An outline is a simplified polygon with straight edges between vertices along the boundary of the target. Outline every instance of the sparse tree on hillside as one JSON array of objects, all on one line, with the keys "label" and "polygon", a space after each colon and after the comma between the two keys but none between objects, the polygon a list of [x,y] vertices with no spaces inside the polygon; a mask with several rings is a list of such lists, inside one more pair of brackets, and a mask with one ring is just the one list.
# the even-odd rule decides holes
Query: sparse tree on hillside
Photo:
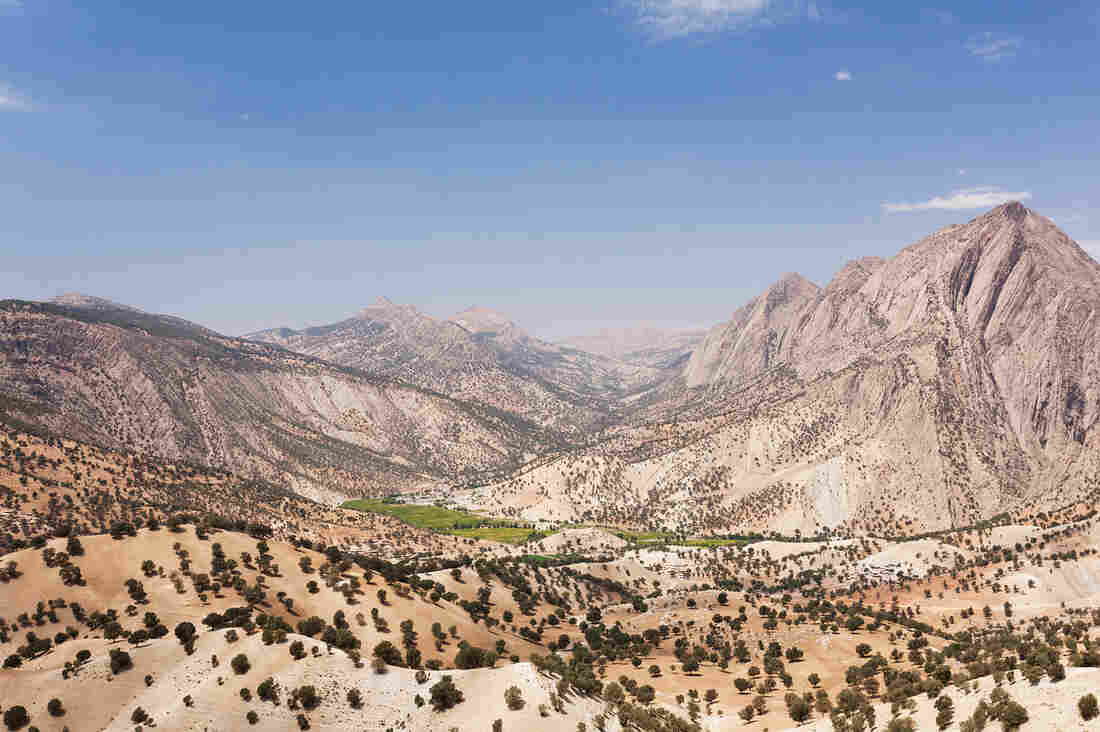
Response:
[{"label": "sparse tree on hillside", "polygon": [[521,691],[518,687],[513,685],[506,690],[504,696],[506,704],[510,710],[517,711],[523,708],[525,704]]},{"label": "sparse tree on hillside", "polygon": [[453,707],[460,703],[464,700],[464,695],[454,684],[451,675],[444,675],[439,682],[433,685],[430,689],[430,699],[434,709],[437,711],[444,711]]}]

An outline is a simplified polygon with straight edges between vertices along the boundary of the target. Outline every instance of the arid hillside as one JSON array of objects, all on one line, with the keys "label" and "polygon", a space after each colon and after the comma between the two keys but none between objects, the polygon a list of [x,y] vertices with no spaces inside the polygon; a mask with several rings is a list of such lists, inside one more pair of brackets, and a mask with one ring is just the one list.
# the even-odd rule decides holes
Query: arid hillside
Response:
[{"label": "arid hillside", "polygon": [[508,480],[459,499],[468,504],[530,519],[625,521],[644,527],[727,533],[771,529],[812,534],[825,530],[909,534],[971,524],[1006,510],[1054,508],[1095,495],[1100,479],[1100,266],[1046,219],[1018,204],[1007,204],[969,222],[939,231],[886,260],[866,259],[848,264],[824,289],[790,274],[737,312],[733,320],[712,330],[685,368],[681,383],[623,425],[604,431],[600,445],[529,466]]},{"label": "arid hillside", "polygon": [[494,553],[504,549],[487,541],[475,548],[457,537],[421,530],[384,515],[341,509],[314,501],[287,489],[256,479],[245,479],[232,473],[195,464],[169,461],[125,451],[113,451],[59,437],[31,434],[0,425],[0,552],[22,549],[46,537],[74,534],[125,533],[129,527],[165,524],[174,518],[217,516],[220,523],[242,527],[263,526],[271,537],[282,540],[298,538],[357,551],[383,555],[396,560],[424,553],[453,557],[482,551]]},{"label": "arid hillside", "polygon": [[36,426],[52,433],[95,444],[230,470],[241,476],[261,478],[319,500],[378,494],[431,484],[450,485],[503,470],[564,444],[560,434],[488,405],[469,402],[269,345],[221,336],[183,321],[97,303],[77,306],[7,301],[0,303],[0,408],[5,420]]},{"label": "arid hillside", "polygon": [[[873,537],[711,541],[697,537],[573,527],[508,545],[417,529],[389,515],[333,508],[231,473],[7,428],[0,435],[0,708],[9,729],[216,729],[245,728],[355,730],[393,725],[414,732],[535,728],[646,732],[713,732],[763,728],[856,729],[870,717],[904,731],[1001,714],[1034,729],[1090,729],[1086,696],[1097,683],[1100,582],[1100,526],[1092,501],[1049,512],[1022,512],[970,528],[899,541]],[[589,465],[608,479],[622,464]]]},{"label": "arid hillside", "polygon": [[352,318],[333,324],[300,330],[274,329],[245,336],[252,341],[272,343],[337,364],[392,378],[464,400],[485,404],[577,439],[612,422],[624,397],[650,388],[675,374],[668,367],[628,362],[534,339],[503,315],[484,308],[471,308],[445,321],[433,318],[408,305],[398,305],[381,298]]},{"label": "arid hillside", "polygon": [[[110,534],[34,535],[31,548],[5,553],[0,564],[0,706],[9,729],[210,729],[406,729],[414,732],[493,729],[548,729],[650,732],[720,732],[745,729],[866,729],[868,718],[899,732],[1003,718],[1020,730],[1094,729],[1086,697],[1097,685],[1100,582],[1096,512],[1037,516],[1035,524],[998,524],[916,540],[763,541],[708,547],[620,540],[589,528],[530,545],[542,551],[570,550],[572,555],[494,555],[469,544],[473,556],[436,548],[393,564],[388,550],[363,553],[309,540],[277,541],[262,524],[224,530],[206,514],[144,524],[140,520]],[[101,471],[108,456],[83,452],[80,458]],[[22,435],[13,436],[22,449],[40,447]],[[417,535],[399,534],[413,546]]]}]

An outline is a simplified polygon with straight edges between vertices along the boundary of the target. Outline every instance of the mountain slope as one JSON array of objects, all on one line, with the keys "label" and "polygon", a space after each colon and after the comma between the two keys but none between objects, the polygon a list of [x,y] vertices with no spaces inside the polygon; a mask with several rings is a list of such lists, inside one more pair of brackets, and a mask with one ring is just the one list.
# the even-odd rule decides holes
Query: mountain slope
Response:
[{"label": "mountain slope", "polygon": [[738,310],[731,321],[713,328],[700,346],[693,353],[685,369],[685,379],[690,388],[713,382],[748,377],[765,370],[788,357],[791,344],[790,331],[800,323],[802,314],[819,297],[820,289],[800,275],[791,273],[785,276],[759,296]]},{"label": "mountain slope", "polygon": [[510,414],[263,344],[223,337],[182,320],[98,305],[92,308],[14,301],[0,302],[0,410],[6,418],[111,448],[123,448],[230,469],[242,475],[262,477],[314,497],[327,499],[404,489],[416,485],[457,482],[516,465],[527,456],[562,445],[556,435]]},{"label": "mountain slope", "polygon": [[600,495],[605,478],[587,468],[590,456],[569,456],[503,483],[486,505],[506,495],[509,513],[530,518],[561,508],[556,515],[612,519],[626,514],[634,522],[728,531],[767,528],[813,532],[826,528],[909,533],[966,525],[1016,506],[1056,507],[1079,499],[1100,485],[1100,267],[1048,220],[1014,202],[964,224],[946,228],[905,249],[888,261],[869,259],[850,263],[823,289],[794,274],[786,276],[709,333],[684,370],[682,381],[647,411],[649,422],[611,429],[597,451],[625,458],[613,482],[619,506]]},{"label": "mountain slope", "polygon": [[333,324],[301,330],[277,329],[250,334],[248,339],[277,345],[339,364],[394,378],[461,399],[489,405],[575,438],[607,422],[623,396],[645,389],[669,375],[660,369],[630,364],[547,343],[531,337],[504,316],[483,308],[472,308],[448,320],[437,320],[412,308],[381,299],[353,317]]},{"label": "mountain slope", "polygon": [[1013,202],[961,226],[949,227],[909,247],[889,261],[850,263],[823,292],[806,283],[793,288],[785,279],[728,323],[715,329],[687,367],[689,386],[735,383],[763,371],[776,362],[790,366],[806,381],[864,358],[882,360],[889,355],[927,352],[928,348],[946,348],[972,387],[990,401],[1002,401],[1009,425],[1024,449],[1034,453],[1052,442],[1079,441],[1100,415],[1100,332],[1100,266],[1048,220]]}]

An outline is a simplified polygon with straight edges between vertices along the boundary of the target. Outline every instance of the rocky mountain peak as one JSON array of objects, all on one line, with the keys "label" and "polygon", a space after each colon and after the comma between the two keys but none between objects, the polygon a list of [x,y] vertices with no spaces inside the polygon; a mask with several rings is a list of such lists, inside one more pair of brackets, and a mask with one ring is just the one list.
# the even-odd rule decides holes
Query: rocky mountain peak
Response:
[{"label": "rocky mountain peak", "polygon": [[765,293],[765,299],[769,307],[775,307],[776,305],[802,299],[816,297],[821,288],[797,272],[784,273]]},{"label": "rocky mountain peak", "polygon": [[772,285],[772,289],[779,288],[789,289],[792,288],[817,291],[818,286],[797,272],[788,272],[781,275],[779,279]]},{"label": "rocky mountain peak", "polygon": [[76,292],[69,292],[53,298],[48,302],[58,305],[93,310],[121,310],[138,313],[144,311],[103,298]]},{"label": "rocky mountain peak", "polygon": [[415,307],[410,305],[402,305],[398,304],[384,296],[379,296],[369,304],[360,310],[359,316],[369,318],[375,317],[380,313],[404,311],[415,311]]},{"label": "rocky mountain peak", "polygon": [[1031,213],[1020,201],[1010,201],[994,209],[990,213],[993,215],[998,215],[1016,221],[1021,221]]},{"label": "rocky mountain peak", "polygon": [[434,330],[439,327],[440,321],[421,311],[415,305],[397,303],[385,297],[381,296],[359,311],[356,318],[361,321],[372,321],[401,327],[418,329],[425,328]]},{"label": "rocky mountain peak", "polygon": [[477,306],[473,306],[452,317],[449,321],[463,328],[472,334],[492,337],[498,339],[515,340],[527,338],[527,334],[505,315],[488,308]]}]

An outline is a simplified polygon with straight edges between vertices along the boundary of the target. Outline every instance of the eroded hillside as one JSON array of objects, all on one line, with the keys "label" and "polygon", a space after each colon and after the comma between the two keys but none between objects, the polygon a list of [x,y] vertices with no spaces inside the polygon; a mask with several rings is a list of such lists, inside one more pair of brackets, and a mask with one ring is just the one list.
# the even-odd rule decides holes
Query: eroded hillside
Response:
[{"label": "eroded hillside", "polygon": [[126,310],[8,301],[0,304],[0,408],[8,418],[87,442],[228,469],[241,475],[261,478],[322,501],[357,495],[377,495],[419,485],[458,483],[519,464],[527,457],[562,445],[559,434],[487,405],[471,403],[264,344],[222,337],[183,321]]},{"label": "eroded hillside", "polygon": [[338,364],[385,376],[465,400],[485,404],[577,439],[606,425],[621,408],[620,400],[630,394],[646,390],[674,374],[667,368],[628,362],[552,344],[533,338],[505,317],[485,308],[472,308],[446,320],[432,318],[407,305],[398,305],[382,298],[355,316],[334,324],[301,330],[275,329],[248,335],[249,340],[272,343]]},{"label": "eroded hillside", "polygon": [[[627,424],[605,431],[598,446],[531,466],[504,482],[459,498],[466,503],[522,517],[628,522],[634,525],[721,533],[770,529],[811,534],[826,530],[883,534],[914,533],[972,524],[1009,508],[1054,508],[1092,496],[1100,485],[1100,341],[1100,266],[1046,219],[1017,204],[1004,205],[964,225],[949,227],[907,248],[890,260],[864,259],[849,264],[823,289],[796,275],[787,276],[710,333],[686,367],[679,387],[672,387]],[[592,461],[622,461],[612,472]]]}]

